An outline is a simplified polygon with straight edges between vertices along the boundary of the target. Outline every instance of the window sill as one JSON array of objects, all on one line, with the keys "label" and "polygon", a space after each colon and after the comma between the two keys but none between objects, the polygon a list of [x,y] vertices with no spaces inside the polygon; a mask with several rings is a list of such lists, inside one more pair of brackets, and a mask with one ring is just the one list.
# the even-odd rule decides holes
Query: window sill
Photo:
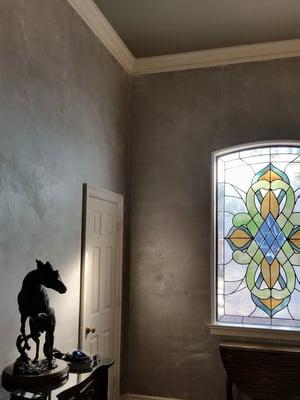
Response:
[{"label": "window sill", "polygon": [[254,338],[267,339],[286,341],[300,341],[300,330],[296,329],[293,330],[289,329],[280,328],[276,327],[276,328],[255,327],[236,325],[236,326],[224,324],[209,324],[210,333],[213,335],[228,336],[244,338],[248,338],[250,337]]}]

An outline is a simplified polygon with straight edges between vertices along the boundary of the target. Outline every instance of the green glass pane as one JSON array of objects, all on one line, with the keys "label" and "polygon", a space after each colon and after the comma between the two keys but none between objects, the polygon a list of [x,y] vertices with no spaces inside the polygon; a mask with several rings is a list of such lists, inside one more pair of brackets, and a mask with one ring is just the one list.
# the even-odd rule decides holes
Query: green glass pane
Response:
[{"label": "green glass pane", "polygon": [[292,248],[288,242],[285,242],[282,247],[282,249],[288,259],[290,257],[294,254],[294,252]]},{"label": "green glass pane", "polygon": [[282,230],[286,236],[288,236],[292,230],[293,228],[293,224],[289,221],[288,220]]},{"label": "green glass pane", "polygon": [[251,258],[252,257],[257,253],[257,252],[259,248],[258,247],[257,243],[254,241],[252,241],[248,249],[247,248],[247,252]]},{"label": "green glass pane", "polygon": [[281,250],[280,250],[277,255],[276,257],[280,264],[283,265],[288,259],[284,252]]},{"label": "green glass pane", "polygon": [[234,226],[239,227],[243,225],[246,225],[251,219],[251,217],[246,213],[239,213],[233,217],[232,222]]},{"label": "green glass pane", "polygon": [[293,213],[290,218],[291,219],[289,219],[292,224],[295,225],[300,225],[300,214],[298,211],[297,213]]},{"label": "green glass pane", "polygon": [[240,264],[248,264],[250,262],[251,258],[248,254],[238,250],[233,253],[233,257],[234,261],[235,261]]},{"label": "green glass pane", "polygon": [[264,220],[258,212],[253,218],[254,222],[256,223],[257,227],[260,227]]},{"label": "green glass pane", "polygon": [[264,255],[263,254],[259,249],[255,254],[253,258],[256,263],[259,264],[261,263],[264,258]]},{"label": "green glass pane", "polygon": [[282,214],[281,214],[277,217],[276,222],[281,226],[279,227],[283,228],[287,221],[287,218]]},{"label": "green glass pane", "polygon": [[252,219],[247,225],[247,227],[253,236],[255,236],[259,229],[256,224]]}]

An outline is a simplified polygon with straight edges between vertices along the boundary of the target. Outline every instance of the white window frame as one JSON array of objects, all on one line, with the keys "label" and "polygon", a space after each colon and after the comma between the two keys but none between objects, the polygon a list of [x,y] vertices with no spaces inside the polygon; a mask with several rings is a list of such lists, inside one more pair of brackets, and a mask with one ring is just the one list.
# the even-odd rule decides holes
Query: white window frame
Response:
[{"label": "white window frame", "polygon": [[217,246],[216,239],[217,238],[216,231],[216,183],[216,166],[217,158],[233,152],[269,146],[291,146],[300,147],[300,141],[274,141],[266,141],[256,142],[230,147],[219,150],[212,153],[211,162],[211,167],[212,174],[211,176],[212,200],[211,231],[211,258],[212,262],[211,271],[211,322],[209,326],[211,334],[225,336],[246,337],[250,337],[266,339],[274,339],[290,341],[300,341],[300,328],[265,326],[261,327],[255,325],[233,324],[217,321],[217,303],[216,299],[217,269],[216,250]]}]

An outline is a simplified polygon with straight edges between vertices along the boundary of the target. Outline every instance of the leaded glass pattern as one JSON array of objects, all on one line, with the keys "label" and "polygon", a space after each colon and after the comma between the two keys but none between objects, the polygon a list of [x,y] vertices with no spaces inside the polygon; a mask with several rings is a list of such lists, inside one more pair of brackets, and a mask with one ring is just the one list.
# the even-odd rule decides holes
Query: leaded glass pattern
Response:
[{"label": "leaded glass pattern", "polygon": [[216,156],[215,192],[216,226],[216,318],[218,322],[265,326],[300,328],[300,147],[288,145],[272,145],[268,146],[249,148]]}]

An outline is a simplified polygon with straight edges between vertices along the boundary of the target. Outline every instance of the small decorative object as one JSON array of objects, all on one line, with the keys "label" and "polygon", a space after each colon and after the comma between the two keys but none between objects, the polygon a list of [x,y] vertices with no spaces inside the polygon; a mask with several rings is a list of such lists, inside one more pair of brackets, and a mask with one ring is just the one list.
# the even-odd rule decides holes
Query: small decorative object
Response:
[{"label": "small decorative object", "polygon": [[66,361],[69,365],[71,373],[72,372],[79,372],[88,371],[92,369],[95,364],[95,358],[90,357],[89,355],[81,350],[77,349],[71,353],[63,353],[56,349],[55,348],[54,353],[55,357],[62,360]]},{"label": "small decorative object", "polygon": [[[13,365],[8,366],[3,372],[3,380],[11,384],[30,386],[38,385],[59,379],[65,379],[68,373],[68,365],[62,361],[56,361],[53,356],[54,334],[56,323],[54,309],[50,307],[48,294],[45,288],[50,288],[60,293],[65,293],[67,289],[60,276],[58,270],[55,270],[49,262],[44,263],[36,259],[37,269],[30,272],[24,278],[21,290],[18,295],[18,303],[21,316],[21,334],[17,337],[16,345],[20,355]],[[43,351],[46,358],[42,360],[39,359],[40,343],[40,335],[45,332],[45,339]],[[32,361],[27,353],[31,348],[29,342],[30,338],[35,344],[35,355]],[[27,319],[29,319],[29,323],[30,333],[26,334],[25,327]]]}]

